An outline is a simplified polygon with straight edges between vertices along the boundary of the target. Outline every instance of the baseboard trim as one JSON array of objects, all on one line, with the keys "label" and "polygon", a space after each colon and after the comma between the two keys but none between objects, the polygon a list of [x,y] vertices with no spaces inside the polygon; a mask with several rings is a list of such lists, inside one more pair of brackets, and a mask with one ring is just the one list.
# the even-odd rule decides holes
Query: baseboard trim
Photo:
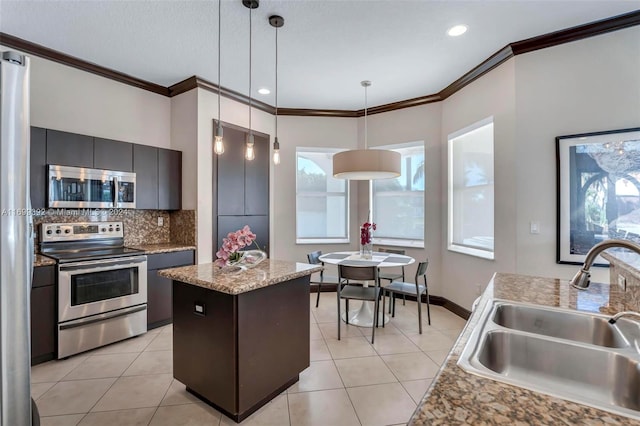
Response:
[{"label": "baseboard trim", "polygon": [[[441,306],[453,313],[466,320],[468,320],[472,312],[455,303],[441,296],[429,295],[429,304],[437,306]],[[336,284],[323,284],[320,288],[320,292],[336,292]],[[310,292],[315,294],[318,290],[318,284],[314,283],[310,283]],[[407,296],[406,299],[415,301],[417,299],[412,296]],[[426,303],[426,296],[422,295],[422,303]]]}]

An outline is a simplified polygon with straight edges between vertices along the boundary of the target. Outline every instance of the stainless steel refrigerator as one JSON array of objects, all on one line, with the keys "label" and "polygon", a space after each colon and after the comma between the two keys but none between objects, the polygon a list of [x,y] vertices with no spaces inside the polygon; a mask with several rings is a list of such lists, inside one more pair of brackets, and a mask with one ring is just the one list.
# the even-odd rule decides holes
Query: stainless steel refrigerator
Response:
[{"label": "stainless steel refrigerator", "polygon": [[30,298],[32,276],[33,256],[32,220],[29,195],[30,125],[30,95],[29,58],[19,53],[7,51],[1,53],[0,68],[0,129],[1,133],[0,156],[0,343],[0,421],[2,426],[26,426],[38,423],[37,413],[32,420],[32,403],[30,395]]}]

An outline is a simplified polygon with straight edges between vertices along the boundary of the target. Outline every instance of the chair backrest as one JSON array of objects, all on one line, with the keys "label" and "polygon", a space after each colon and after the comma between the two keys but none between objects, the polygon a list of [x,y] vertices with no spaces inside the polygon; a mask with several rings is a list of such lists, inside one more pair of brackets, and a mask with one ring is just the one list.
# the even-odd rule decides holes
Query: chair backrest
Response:
[{"label": "chair backrest", "polygon": [[426,275],[426,273],[429,261],[428,262],[428,259],[423,262],[420,262],[418,265],[416,273],[416,283],[418,279],[418,277]]},{"label": "chair backrest", "polygon": [[401,255],[405,255],[405,250],[401,249],[383,248],[377,248],[378,253],[379,252],[396,254]]},{"label": "chair backrest", "polygon": [[315,251],[307,254],[308,263],[313,264],[320,264],[321,262],[318,258],[322,255],[322,251]]},{"label": "chair backrest", "polygon": [[378,278],[378,268],[375,266],[362,267],[342,265],[338,265],[339,274],[339,278],[342,279],[368,281],[375,281],[377,286]]}]

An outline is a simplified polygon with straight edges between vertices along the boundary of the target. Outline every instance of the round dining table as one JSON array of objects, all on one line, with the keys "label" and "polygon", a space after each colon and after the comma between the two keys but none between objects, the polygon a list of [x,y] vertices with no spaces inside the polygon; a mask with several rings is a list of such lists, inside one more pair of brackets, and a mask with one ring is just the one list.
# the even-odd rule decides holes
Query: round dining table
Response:
[{"label": "round dining table", "polygon": [[[375,266],[379,268],[396,267],[401,267],[409,265],[415,262],[415,259],[409,256],[390,253],[373,252],[371,259],[366,259],[361,256],[360,252],[352,251],[342,251],[338,252],[326,253],[319,257],[319,260],[327,264],[363,267]],[[342,314],[342,320],[346,322],[347,316],[349,324],[362,327],[371,327],[374,325],[373,302],[369,302],[363,301],[361,307]],[[389,321],[389,317],[382,312],[379,315],[379,324],[386,323]]]}]

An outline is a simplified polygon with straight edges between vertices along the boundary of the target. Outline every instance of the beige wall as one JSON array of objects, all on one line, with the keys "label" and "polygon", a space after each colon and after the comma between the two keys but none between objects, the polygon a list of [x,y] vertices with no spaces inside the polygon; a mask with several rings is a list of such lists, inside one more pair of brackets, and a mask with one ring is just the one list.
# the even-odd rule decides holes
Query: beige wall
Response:
[{"label": "beige wall", "polygon": [[[31,59],[31,125],[41,127],[166,148],[170,148],[170,98],[156,94],[35,56],[29,55]],[[1,50],[14,50],[1,46]]]},{"label": "beige wall", "polygon": [[[369,116],[369,146],[425,140],[427,158],[425,249],[409,251],[416,258],[430,257],[430,290],[468,308],[477,295],[477,285],[484,286],[495,271],[500,271],[568,278],[576,267],[555,264],[556,228],[555,136],[560,135],[640,126],[640,26],[518,56],[488,73],[443,102]],[[171,99],[33,56],[32,61],[32,125],[179,150],[183,151],[183,208],[198,210],[198,263],[211,261],[213,254],[212,213],[212,119],[217,116],[217,99],[215,94],[197,88]],[[486,260],[446,250],[447,203],[447,135],[489,116],[494,116],[495,146],[495,261]],[[271,168],[271,244],[273,257],[306,262],[306,252],[319,249],[324,252],[357,248],[357,225],[368,209],[366,185],[351,182],[350,221],[352,243],[321,246],[295,244],[295,147],[340,147],[352,149],[363,145],[363,118],[279,117],[282,164]],[[248,106],[223,98],[222,120],[248,128]],[[254,110],[253,128],[274,137],[274,116]],[[529,234],[529,221],[540,221],[540,235]],[[607,280],[607,272],[600,270],[593,275],[596,280]]]},{"label": "beige wall", "polygon": [[[441,269],[442,259],[442,216],[442,205],[447,199],[443,197],[441,185],[442,177],[445,170],[441,165],[442,145],[440,140],[442,103],[434,103],[421,106],[375,115],[368,117],[368,143],[370,147],[420,141],[425,141],[425,162],[426,166],[425,187],[425,245],[424,249],[406,248],[406,253],[416,259],[416,263],[405,270],[407,280],[413,280],[418,262],[429,258],[428,276],[430,293],[434,295],[443,295],[443,290]],[[368,184],[360,184],[359,211],[359,219],[365,217],[369,208],[368,191]],[[364,119],[359,119],[360,140],[363,141]],[[354,237],[357,244],[357,228]]]},{"label": "beige wall", "polygon": [[[517,195],[517,272],[525,274],[569,278],[575,273],[576,265],[556,265],[556,179],[555,136],[636,127],[640,126],[640,26],[627,29],[515,57],[516,87]],[[608,281],[608,270],[601,268],[593,268],[593,280]],[[529,234],[529,221],[540,221],[540,235]]]},{"label": "beige wall", "polygon": [[[494,272],[516,272],[516,209],[515,132],[515,73],[514,60],[511,59],[442,102],[442,130],[441,134],[442,190],[443,199],[442,210],[442,255],[443,296],[468,309],[478,295],[478,286],[484,289]],[[488,117],[493,115],[494,125],[494,173],[495,205],[494,212],[495,260],[490,260],[453,252],[447,250],[447,227],[448,209],[447,200],[447,154],[448,135]]]},{"label": "beige wall", "polygon": [[281,156],[281,165],[273,167],[272,192],[273,207],[272,212],[273,223],[271,236],[273,252],[273,257],[303,262],[307,261],[306,254],[317,249],[325,252],[356,249],[358,240],[353,237],[358,232],[353,230],[358,226],[357,197],[357,188],[355,183],[350,183],[350,220],[349,224],[352,237],[350,244],[313,245],[305,244],[296,244],[296,216],[295,212],[296,198],[296,170],[295,157],[296,147],[339,148],[356,149],[358,141],[358,133],[356,119],[349,118],[301,117],[281,116],[279,120],[279,136]]}]

